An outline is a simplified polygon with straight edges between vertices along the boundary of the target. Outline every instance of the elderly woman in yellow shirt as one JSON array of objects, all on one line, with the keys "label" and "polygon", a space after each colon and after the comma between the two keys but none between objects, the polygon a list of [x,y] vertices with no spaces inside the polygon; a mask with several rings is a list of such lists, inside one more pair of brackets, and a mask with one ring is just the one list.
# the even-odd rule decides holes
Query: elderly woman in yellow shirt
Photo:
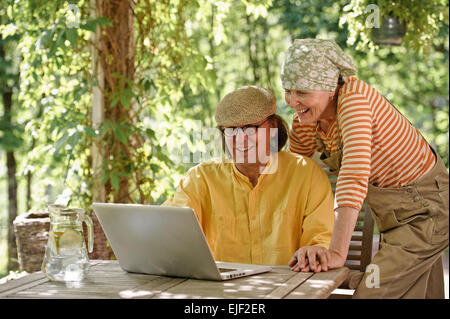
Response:
[{"label": "elderly woman in yellow shirt", "polygon": [[276,101],[273,93],[266,89],[254,86],[246,86],[229,93],[219,102],[215,115],[215,119],[221,132],[227,156],[202,163],[190,169],[180,183],[173,198],[163,204],[169,206],[187,206],[194,209],[216,260],[232,262],[257,264],[286,265],[296,250],[304,246],[319,246],[328,248],[331,238],[334,220],[333,209],[334,202],[328,178],[321,168],[310,158],[282,151],[287,139],[288,130],[286,122],[276,114]]}]

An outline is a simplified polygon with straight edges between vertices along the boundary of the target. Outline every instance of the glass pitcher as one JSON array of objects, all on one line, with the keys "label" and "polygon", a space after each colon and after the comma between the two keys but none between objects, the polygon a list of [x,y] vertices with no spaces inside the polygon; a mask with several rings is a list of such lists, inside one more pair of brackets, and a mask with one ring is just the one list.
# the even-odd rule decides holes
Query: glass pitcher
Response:
[{"label": "glass pitcher", "polygon": [[86,222],[88,233],[88,240],[89,252],[93,252],[93,223],[89,216],[85,214],[84,209],[76,208],[69,208],[61,205],[51,204],[48,208],[50,220],[50,230],[44,258],[42,266],[42,270],[50,280],[61,281],[80,281],[84,279],[89,270],[89,260],[86,248],[82,226],[82,222]]}]

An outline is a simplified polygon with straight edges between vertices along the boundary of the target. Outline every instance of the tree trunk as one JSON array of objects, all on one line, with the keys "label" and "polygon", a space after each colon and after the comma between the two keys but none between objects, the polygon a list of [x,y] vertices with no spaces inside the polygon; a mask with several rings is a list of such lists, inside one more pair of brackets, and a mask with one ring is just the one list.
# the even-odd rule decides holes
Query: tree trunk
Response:
[{"label": "tree trunk", "polygon": [[[134,78],[135,67],[134,18],[132,11],[132,2],[128,0],[117,1],[91,0],[91,18],[108,17],[113,26],[98,29],[92,38],[92,67],[93,73],[99,85],[92,89],[92,110],[91,117],[93,129],[98,129],[106,121],[116,124],[129,123],[135,123],[132,113],[133,105],[123,105],[121,98],[118,103],[113,103],[114,98],[123,94],[124,90],[128,89]],[[91,162],[93,174],[93,184],[92,189],[93,201],[102,202],[129,203],[131,200],[129,192],[129,182],[127,176],[120,177],[119,190],[112,188],[111,179],[102,185],[102,178],[105,173],[109,173],[113,168],[114,162],[130,155],[133,151],[130,144],[126,145],[118,140],[115,133],[111,133],[107,138],[93,143],[91,147]],[[95,216],[91,216],[94,223],[94,252],[88,256],[94,259],[109,259],[113,257],[112,251],[108,244],[105,236]]]},{"label": "tree trunk", "polygon": [[[14,153],[12,150],[6,150],[6,161],[8,180],[8,230],[7,234],[8,242],[8,264],[7,266],[8,270],[18,270],[18,265],[17,249],[13,223],[14,220],[17,216],[17,190],[16,167],[16,163]],[[6,127],[12,127],[12,90],[6,83],[2,83],[2,87],[1,90],[4,108],[4,119]],[[5,61],[5,51],[0,41],[0,59],[1,62]],[[2,38],[0,34],[0,40],[2,40]]]},{"label": "tree trunk", "polygon": [[[16,240],[13,226],[13,222],[17,215],[17,190],[16,167],[16,163],[14,153],[13,151],[6,151],[6,160],[8,180],[8,236],[7,234],[8,242],[8,266],[7,264],[8,271],[18,269]],[[7,123],[11,124],[12,93],[13,92],[3,92],[4,117]]]},{"label": "tree trunk", "polygon": [[[32,205],[31,196],[31,191],[33,174],[29,169],[26,176],[26,212],[30,212],[31,210]],[[35,118],[40,119],[42,116],[43,110],[43,106],[40,102],[39,107],[36,115]],[[31,146],[28,152],[32,152],[35,147],[36,143],[36,138],[32,136]],[[42,98],[45,98],[45,94],[46,93],[42,94]]]},{"label": "tree trunk", "polygon": [[264,56],[264,65],[267,82],[266,86],[272,90],[276,90],[273,84],[271,68],[271,59],[270,59],[268,51],[266,38],[268,37],[269,33],[269,29],[267,19],[261,17],[260,19],[263,31],[261,43]]},{"label": "tree trunk", "polygon": [[[131,122],[129,112],[130,108],[125,108],[121,101],[112,106],[112,97],[118,94],[127,87],[127,82],[121,80],[126,79],[132,82],[134,74],[134,57],[133,16],[131,12],[131,1],[114,1],[90,0],[91,12],[91,18],[108,17],[113,26],[104,28],[98,27],[92,38],[92,70],[98,85],[92,88],[92,110],[91,115],[92,127],[97,131],[106,120],[115,123]],[[102,177],[111,167],[110,162],[129,153],[128,147],[117,140],[114,135],[110,135],[107,140],[95,141],[91,147],[91,162],[93,175],[92,198],[94,202],[106,202],[125,203],[130,202],[128,178],[121,178],[118,191],[113,189],[110,180],[102,185]],[[112,259],[113,254],[96,216],[91,216],[94,224],[94,251],[88,255],[90,259]]]},{"label": "tree trunk", "polygon": [[[115,97],[120,96],[129,88],[134,79],[135,65],[134,16],[132,12],[133,3],[131,0],[113,1],[107,1],[97,0],[97,11],[99,16],[108,17],[113,26],[102,28],[99,40],[98,56],[103,74],[104,121],[109,121],[116,124],[121,124],[134,123],[133,107],[131,103],[128,106],[123,104],[121,98],[117,103],[113,103]],[[113,133],[108,141],[98,149],[102,154],[103,163],[108,170],[114,169],[109,163],[110,160],[116,161],[127,158],[131,158],[131,154],[133,150],[131,146],[120,142]],[[117,203],[127,203],[131,201],[128,176],[119,176],[119,190],[113,188],[110,180],[104,185],[104,196],[106,200],[111,199]]]},{"label": "tree trunk", "polygon": [[253,37],[253,24],[251,20],[249,15],[246,15],[246,19],[248,31],[248,55],[250,64],[252,68],[253,76],[253,81],[255,84],[259,84],[259,80],[260,80],[259,76],[257,72],[258,68],[258,63],[256,55],[256,48]]}]

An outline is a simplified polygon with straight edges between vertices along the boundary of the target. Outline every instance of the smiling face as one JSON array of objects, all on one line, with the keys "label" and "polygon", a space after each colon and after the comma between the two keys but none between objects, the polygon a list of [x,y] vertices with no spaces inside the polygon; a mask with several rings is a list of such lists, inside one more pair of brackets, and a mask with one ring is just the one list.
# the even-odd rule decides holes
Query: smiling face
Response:
[{"label": "smiling face", "polygon": [[322,119],[335,115],[335,105],[333,97],[335,96],[335,91],[315,91],[293,90],[285,89],[285,100],[288,105],[296,110],[300,123],[315,123]]},{"label": "smiling face", "polygon": [[[229,150],[236,165],[258,165],[266,163],[270,155],[270,147],[271,137],[277,132],[274,130],[270,130],[270,128],[276,128],[276,121],[270,118],[267,118],[257,123],[253,123],[241,128],[234,128],[234,133],[235,135],[228,134],[227,131],[224,131],[225,143],[228,150]],[[233,131],[231,128],[228,128],[229,131]]]}]

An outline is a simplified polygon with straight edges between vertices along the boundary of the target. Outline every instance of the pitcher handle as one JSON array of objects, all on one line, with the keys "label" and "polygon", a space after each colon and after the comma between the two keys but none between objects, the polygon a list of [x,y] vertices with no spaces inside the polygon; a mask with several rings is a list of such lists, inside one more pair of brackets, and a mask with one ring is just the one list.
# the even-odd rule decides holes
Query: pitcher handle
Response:
[{"label": "pitcher handle", "polygon": [[90,217],[86,214],[84,214],[83,217],[83,221],[86,223],[88,232],[88,252],[91,253],[93,252],[93,244],[94,238],[93,227],[93,223]]}]

